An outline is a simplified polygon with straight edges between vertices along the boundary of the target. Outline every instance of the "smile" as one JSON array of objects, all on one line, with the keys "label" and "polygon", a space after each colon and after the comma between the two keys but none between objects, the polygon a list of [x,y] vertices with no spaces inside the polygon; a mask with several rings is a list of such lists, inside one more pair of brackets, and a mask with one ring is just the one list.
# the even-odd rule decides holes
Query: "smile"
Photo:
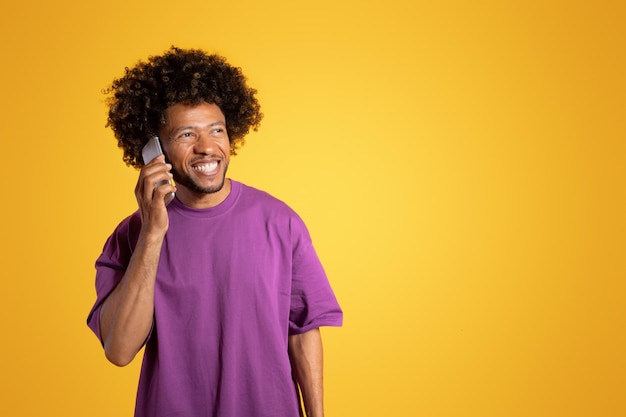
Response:
[{"label": "smile", "polygon": [[203,164],[196,165],[192,167],[193,169],[202,173],[208,174],[212,173],[216,171],[218,166],[218,162],[216,161],[212,161],[214,162],[201,163]]}]

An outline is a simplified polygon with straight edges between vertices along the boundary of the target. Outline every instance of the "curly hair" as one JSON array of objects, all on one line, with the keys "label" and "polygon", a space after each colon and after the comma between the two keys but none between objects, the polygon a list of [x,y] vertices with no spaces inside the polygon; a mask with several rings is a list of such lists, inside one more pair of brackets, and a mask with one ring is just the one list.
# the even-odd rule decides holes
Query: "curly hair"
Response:
[{"label": "curly hair", "polygon": [[149,138],[157,134],[159,127],[165,123],[165,112],[168,107],[179,103],[195,105],[205,102],[217,105],[225,116],[230,143],[230,153],[236,155],[250,129],[257,130],[263,117],[256,96],[257,91],[247,86],[246,79],[240,69],[227,63],[224,57],[199,50],[191,49],[185,50],[173,46],[162,55],[149,57],[147,62],[140,62],[133,68],[125,68],[124,76],[114,81],[103,93],[109,96],[106,102],[109,107],[108,119],[106,127],[111,127],[118,142],[118,146],[123,149],[125,164],[139,168],[143,166],[141,151]]}]

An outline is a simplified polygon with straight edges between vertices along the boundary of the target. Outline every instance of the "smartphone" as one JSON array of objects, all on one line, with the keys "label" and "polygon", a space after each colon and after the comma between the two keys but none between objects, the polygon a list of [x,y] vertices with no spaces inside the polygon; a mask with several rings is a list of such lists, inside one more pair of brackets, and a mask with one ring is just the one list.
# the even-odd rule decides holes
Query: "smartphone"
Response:
[{"label": "smartphone", "polygon": [[[158,136],[153,136],[142,149],[142,156],[144,164],[147,164],[151,161],[158,156],[163,154],[162,148],[159,140]],[[169,193],[171,194],[166,195],[165,200],[166,204],[170,202],[174,198],[174,193]],[[160,182],[155,186],[158,187],[167,183],[172,184],[171,180],[164,181]]]},{"label": "smartphone", "polygon": [[142,155],[144,164],[148,164],[151,161],[158,156],[163,154],[163,153],[158,136],[153,136],[142,149]]}]

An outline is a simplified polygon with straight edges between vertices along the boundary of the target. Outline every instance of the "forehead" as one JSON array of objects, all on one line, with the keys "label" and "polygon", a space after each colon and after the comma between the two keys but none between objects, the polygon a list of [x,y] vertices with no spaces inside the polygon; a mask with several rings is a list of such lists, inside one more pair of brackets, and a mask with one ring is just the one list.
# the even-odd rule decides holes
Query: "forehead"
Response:
[{"label": "forehead", "polygon": [[204,102],[196,105],[192,105],[180,103],[174,105],[167,108],[165,112],[165,126],[171,128],[183,125],[188,126],[201,126],[218,122],[225,123],[225,117],[220,108],[216,104]]}]

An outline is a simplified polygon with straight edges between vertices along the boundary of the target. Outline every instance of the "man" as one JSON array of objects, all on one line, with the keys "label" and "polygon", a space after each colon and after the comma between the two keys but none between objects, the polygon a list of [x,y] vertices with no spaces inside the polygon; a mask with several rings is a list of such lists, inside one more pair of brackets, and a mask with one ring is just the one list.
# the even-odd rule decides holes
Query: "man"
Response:
[{"label": "man", "polygon": [[[114,81],[110,89],[108,126],[112,128],[128,164],[141,169],[135,191],[139,210],[121,222],[107,241],[96,263],[97,299],[86,321],[101,341],[107,358],[118,366],[128,365],[145,344],[145,349],[136,402],[135,416],[295,417],[301,415],[299,391],[308,416],[323,416],[322,347],[319,326],[341,326],[343,315],[316,254],[304,223],[287,205],[267,194],[226,177],[230,156],[237,152],[250,128],[256,130],[262,118],[254,89],[249,88],[239,68],[232,67],[220,56],[174,48],[126,70],[125,75]],[[152,136],[159,136],[164,155],[142,162],[142,148]]]}]

